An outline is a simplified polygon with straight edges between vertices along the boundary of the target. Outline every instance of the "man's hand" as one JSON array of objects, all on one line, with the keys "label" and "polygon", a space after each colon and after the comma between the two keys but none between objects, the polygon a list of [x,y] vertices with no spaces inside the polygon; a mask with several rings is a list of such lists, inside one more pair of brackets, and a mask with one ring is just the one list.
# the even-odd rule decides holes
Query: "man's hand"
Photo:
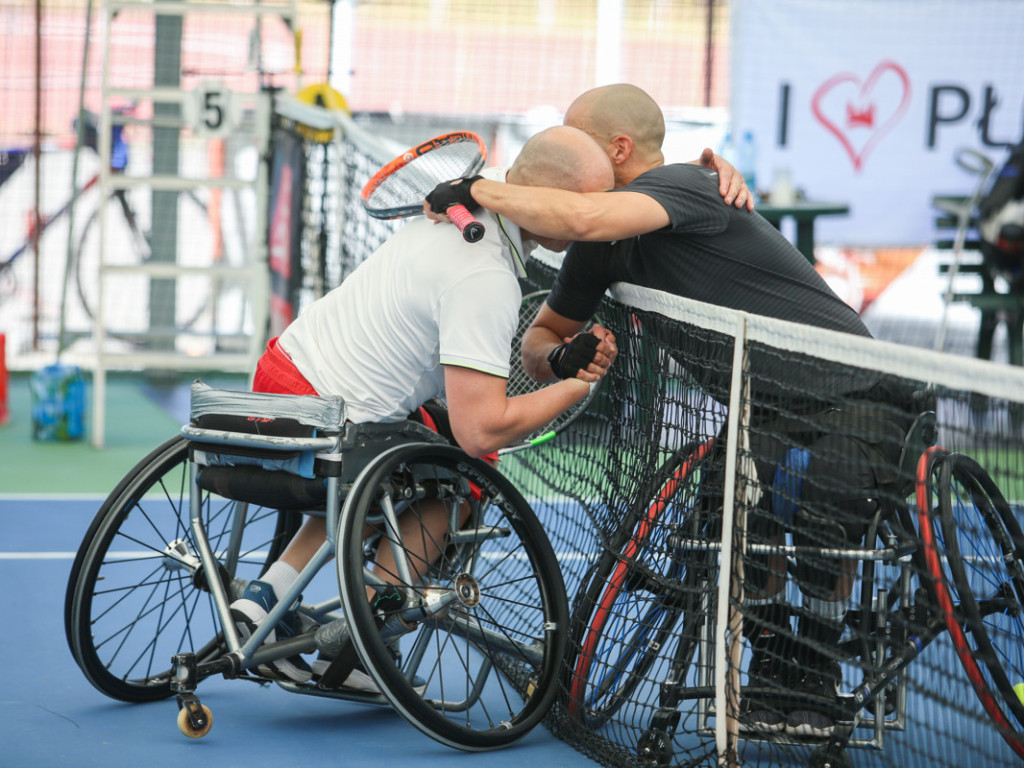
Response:
[{"label": "man's hand", "polygon": [[715,153],[709,148],[705,148],[699,159],[699,165],[716,171],[719,175],[720,185],[719,191],[727,205],[733,204],[738,208],[746,207],[748,211],[753,211],[755,203],[753,193],[747,186],[742,176],[731,164]]},{"label": "man's hand", "polygon": [[446,214],[447,210],[454,205],[461,204],[471,212],[477,210],[480,206],[472,197],[471,190],[472,184],[483,177],[479,175],[457,179],[440,183],[426,196],[424,204],[424,213],[433,221],[448,221]]},{"label": "man's hand", "polygon": [[587,382],[596,382],[605,374],[617,355],[617,348],[614,334],[601,326],[595,324],[589,332],[582,332],[565,339],[564,343],[553,349],[547,358],[552,370],[560,379],[577,378]]}]

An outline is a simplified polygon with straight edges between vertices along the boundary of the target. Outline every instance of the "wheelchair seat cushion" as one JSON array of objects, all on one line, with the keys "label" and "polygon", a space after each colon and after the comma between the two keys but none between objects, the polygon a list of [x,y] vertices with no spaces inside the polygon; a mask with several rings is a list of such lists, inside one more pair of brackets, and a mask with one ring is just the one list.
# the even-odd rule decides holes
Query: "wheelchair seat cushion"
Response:
[{"label": "wheelchair seat cushion", "polygon": [[258,466],[205,466],[200,469],[197,476],[197,483],[203,489],[233,500],[246,502],[284,511],[297,510],[306,512],[324,509],[327,495],[325,481],[321,478],[307,478],[283,471],[270,471]]}]

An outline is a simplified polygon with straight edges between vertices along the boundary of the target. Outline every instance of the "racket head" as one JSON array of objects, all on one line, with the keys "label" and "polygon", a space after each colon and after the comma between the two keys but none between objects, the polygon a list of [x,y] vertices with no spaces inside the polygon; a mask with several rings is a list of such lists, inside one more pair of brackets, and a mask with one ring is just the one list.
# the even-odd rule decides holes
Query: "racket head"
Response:
[{"label": "racket head", "polygon": [[453,179],[475,175],[483,166],[487,157],[486,145],[478,134],[468,131],[456,131],[437,136],[406,151],[382,167],[364,186],[361,192],[362,204],[369,216],[380,219],[395,219],[422,213],[423,200],[439,183]]},{"label": "racket head", "polygon": [[[524,369],[521,352],[523,335],[537,317],[549,294],[549,290],[540,290],[524,296],[521,304],[518,327],[513,341],[509,379],[507,385],[507,398],[536,391],[548,385],[536,381]],[[516,442],[499,450],[499,454],[503,455],[539,445],[550,441],[581,415],[595,398],[599,390],[600,381],[591,386],[589,395],[557,416],[552,421]],[[591,324],[584,329],[588,330]]]}]

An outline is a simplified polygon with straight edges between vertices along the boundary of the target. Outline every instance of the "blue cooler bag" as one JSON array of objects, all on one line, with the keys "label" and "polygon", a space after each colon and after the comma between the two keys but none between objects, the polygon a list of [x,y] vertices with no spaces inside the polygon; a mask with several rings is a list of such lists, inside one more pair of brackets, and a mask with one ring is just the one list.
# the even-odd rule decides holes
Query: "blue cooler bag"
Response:
[{"label": "blue cooler bag", "polygon": [[78,366],[55,364],[42,368],[29,379],[32,398],[32,438],[38,441],[74,441],[84,437],[86,405],[85,380]]}]

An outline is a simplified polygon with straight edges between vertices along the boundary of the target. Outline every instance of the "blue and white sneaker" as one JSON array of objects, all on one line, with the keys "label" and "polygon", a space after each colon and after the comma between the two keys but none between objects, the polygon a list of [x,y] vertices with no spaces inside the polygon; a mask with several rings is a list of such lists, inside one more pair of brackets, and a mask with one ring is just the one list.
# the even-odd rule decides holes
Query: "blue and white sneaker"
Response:
[{"label": "blue and white sneaker", "polygon": [[[361,662],[357,662],[354,668],[342,683],[340,687],[375,694],[381,694],[380,689],[374,680],[366,671]],[[326,672],[331,663],[332,659],[320,652],[312,666],[313,678],[319,680]],[[420,676],[414,675],[411,685],[418,695],[422,695],[425,691],[427,684]],[[390,646],[388,646],[397,666],[401,667],[401,655]]]},{"label": "blue and white sneaker", "polygon": [[[231,604],[231,614],[239,633],[241,641],[245,642],[265,620],[278,601],[272,586],[263,581],[255,580],[250,582],[240,598]],[[300,655],[289,656],[257,667],[261,675],[271,679],[289,680],[295,682],[306,682],[312,677],[312,669]],[[295,611],[289,611],[269,634],[265,642],[271,643],[298,635],[298,623]]]}]

